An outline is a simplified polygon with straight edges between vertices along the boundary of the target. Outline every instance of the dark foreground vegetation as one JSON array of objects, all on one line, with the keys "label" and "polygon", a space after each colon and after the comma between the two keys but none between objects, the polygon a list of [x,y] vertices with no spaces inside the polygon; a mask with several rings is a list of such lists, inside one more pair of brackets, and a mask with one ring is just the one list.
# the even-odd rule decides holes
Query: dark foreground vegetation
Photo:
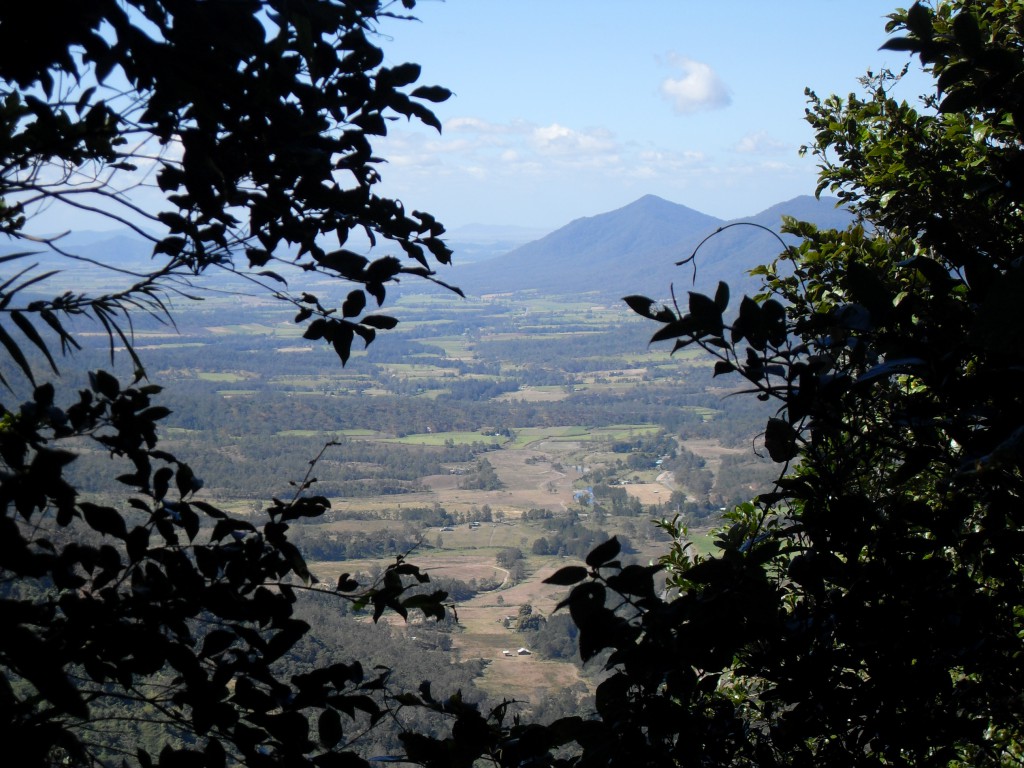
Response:
[{"label": "dark foreground vegetation", "polygon": [[[626,303],[655,327],[654,338],[715,356],[715,372],[771,406],[762,446],[782,471],[759,495],[730,511],[711,555],[690,558],[678,521],[662,524],[674,541],[658,565],[623,564],[623,542],[610,538],[547,579],[568,593],[554,620],[520,606],[515,618],[554,655],[565,655],[565,637],[604,670],[593,699],[579,714],[532,721],[507,702],[474,700],[468,681],[477,671],[441,655],[452,620],[446,591],[402,557],[364,585],[345,574],[328,586],[314,583],[291,527],[329,511],[312,480],[320,455],[286,495],[267,501],[259,521],[230,514],[203,497],[193,467],[158,443],[156,426],[170,415],[159,387],[143,378],[144,353],[132,347],[131,316],[167,310],[166,298],[212,271],[244,272],[293,310],[307,340],[325,341],[343,363],[395,320],[365,311],[400,276],[437,280],[429,265],[448,256],[433,218],[372,195],[376,176],[370,142],[395,114],[437,124],[423,103],[445,99],[445,89],[414,85],[418,66],[385,67],[368,34],[384,11],[377,2],[103,2],[17,4],[1,11],[0,229],[26,248],[4,258],[0,327],[10,389],[30,383],[24,404],[4,407],[0,421],[0,733],[23,765],[350,766],[374,757],[425,765],[1006,766],[1021,762],[1022,502],[1024,329],[1014,303],[1024,287],[1021,209],[1024,3],[1007,0],[936,2],[893,14],[887,47],[913,52],[936,79],[936,92],[914,107],[891,97],[896,75],[871,73],[860,97],[807,97],[823,189],[836,193],[860,218],[843,232],[786,222],[800,241],[762,269],[764,294],[735,300],[726,286],[671,307],[634,295]],[[156,266],[109,293],[29,297],[46,284],[24,250],[61,244],[24,240],[35,201],[97,205],[116,217],[147,217],[167,233],[152,240]],[[91,316],[139,369],[132,382],[95,369],[67,392],[57,372],[80,342],[72,318]],[[119,503],[86,501],[66,473],[82,443],[124,459]],[[154,155],[164,208],[139,211],[117,191]],[[343,248],[352,229],[368,230],[404,253],[370,261]],[[354,287],[337,303],[301,291],[310,274],[340,278]],[[382,618],[428,621],[413,653]],[[679,453],[673,460],[699,484],[701,466]],[[592,493],[610,507],[623,498],[608,484]],[[555,537],[565,538],[562,522],[537,511]],[[482,454],[472,482],[492,482]],[[349,610],[363,610],[372,621],[340,621]],[[514,568],[523,553],[506,548],[501,561]]]}]

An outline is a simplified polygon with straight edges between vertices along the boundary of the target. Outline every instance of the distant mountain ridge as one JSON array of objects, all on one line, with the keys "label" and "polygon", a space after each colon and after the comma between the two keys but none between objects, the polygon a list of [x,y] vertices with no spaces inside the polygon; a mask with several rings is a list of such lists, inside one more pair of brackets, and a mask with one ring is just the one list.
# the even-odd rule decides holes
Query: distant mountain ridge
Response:
[{"label": "distant mountain ridge", "polygon": [[[751,222],[778,232],[783,214],[814,223],[823,228],[845,228],[853,216],[836,205],[836,199],[802,196],[775,205],[752,216],[726,221],[648,194],[617,210],[577,219],[535,240],[525,241],[539,230],[512,226],[470,225],[447,234],[455,252],[454,267],[438,269],[441,280],[460,287],[468,296],[533,291],[544,294],[587,295],[616,299],[628,294],[642,294],[665,300],[672,284],[681,300],[688,290],[713,291],[719,280],[729,283],[735,294],[756,289],[757,281],[747,275],[751,268],[774,259],[782,249],[778,240],[759,228],[738,226],[716,231],[736,222]],[[145,270],[152,267],[152,245],[129,230],[72,233],[61,240],[63,246],[84,257],[130,269]],[[675,263],[688,257],[706,237],[696,260],[697,279],[694,285],[692,266],[676,267]],[[60,265],[68,276],[96,268],[84,262]],[[16,250],[16,244],[0,243],[0,253]],[[430,288],[426,284],[409,285],[415,292]]]},{"label": "distant mountain ridge", "polygon": [[[783,214],[810,221],[823,228],[844,228],[852,218],[849,212],[835,207],[835,199],[802,196],[775,205],[755,215],[726,221],[652,195],[647,195],[617,210],[576,220],[543,237],[486,262],[457,266],[444,272],[444,279],[460,286],[469,295],[537,290],[542,293],[620,295],[639,293],[664,298],[673,282],[681,292],[694,289],[691,266],[675,267],[675,263],[689,256],[701,241],[721,228],[736,222],[751,222],[779,232]],[[698,254],[696,290],[709,291],[722,279],[738,290],[750,290],[754,282],[746,273],[752,268],[774,258],[782,250],[779,241],[757,227],[730,227],[706,241]]]}]

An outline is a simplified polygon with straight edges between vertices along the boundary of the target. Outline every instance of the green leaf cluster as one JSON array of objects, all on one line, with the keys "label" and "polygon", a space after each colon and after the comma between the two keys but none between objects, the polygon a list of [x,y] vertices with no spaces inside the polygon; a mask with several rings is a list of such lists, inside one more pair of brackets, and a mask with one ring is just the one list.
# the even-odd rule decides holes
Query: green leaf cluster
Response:
[{"label": "green leaf cluster", "polygon": [[[32,238],[48,256],[105,266],[125,287],[95,296],[73,293],[22,302],[28,288],[53,275],[30,265],[0,284],[0,342],[27,377],[32,375],[22,349],[26,343],[42,352],[56,369],[50,348],[76,345],[71,318],[85,314],[103,326],[113,346],[124,345],[132,355],[131,313],[142,311],[169,321],[168,298],[197,296],[194,278],[209,269],[229,271],[299,310],[296,322],[328,323],[313,331],[329,341],[344,364],[356,334],[369,345],[377,330],[393,326],[393,319],[376,315],[358,320],[368,294],[383,304],[386,285],[408,274],[457,290],[437,279],[430,260],[448,265],[451,253],[440,238],[445,229],[430,213],[406,210],[401,202],[376,195],[381,159],[373,155],[371,139],[386,135],[388,122],[402,116],[441,128],[427,104],[445,101],[451,92],[439,86],[417,86],[421,68],[411,62],[387,67],[375,36],[380,18],[396,15],[377,0],[311,4],[264,0],[169,3],[107,0],[74,5],[46,0],[41,3],[8,5],[0,17],[0,103],[0,233],[24,239],[39,208],[91,212],[128,227],[151,242],[155,266],[141,273],[123,269],[113,260],[86,259],[59,235]],[[339,309],[293,293],[289,286],[310,272],[360,285],[340,309],[346,321],[331,318]],[[371,261],[344,248],[355,231],[377,246],[392,244],[404,259],[389,254]],[[144,204],[135,192],[144,187],[159,197],[157,204]],[[28,259],[30,251],[4,255],[2,263]]]}]

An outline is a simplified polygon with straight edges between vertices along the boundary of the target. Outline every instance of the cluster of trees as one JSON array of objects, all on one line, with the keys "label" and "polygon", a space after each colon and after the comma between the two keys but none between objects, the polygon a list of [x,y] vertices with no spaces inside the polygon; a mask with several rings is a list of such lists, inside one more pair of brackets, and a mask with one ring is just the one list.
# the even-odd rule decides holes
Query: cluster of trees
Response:
[{"label": "cluster of trees", "polygon": [[[22,240],[34,206],[42,200],[143,219],[166,234],[151,239],[159,264],[118,291],[25,299],[45,276],[20,268],[0,287],[5,379],[21,374],[32,384],[24,403],[0,408],[0,734],[26,765],[86,765],[131,758],[143,765],[351,766],[365,764],[359,744],[383,720],[400,724],[378,747],[386,757],[429,766],[664,766],[1001,766],[1019,764],[1024,744],[1024,671],[1019,664],[1024,595],[1024,325],[1015,303],[1024,285],[1024,225],[1020,214],[1024,165],[1024,5],[1018,0],[941,0],[892,14],[888,47],[913,52],[935,79],[935,91],[916,107],[893,98],[894,73],[869,73],[861,97],[807,97],[822,185],[849,204],[859,220],[843,232],[786,222],[800,241],[763,269],[764,292],[734,303],[725,284],[712,296],[691,293],[685,308],[631,295],[627,304],[659,327],[652,339],[699,346],[716,357],[715,375],[735,378],[774,409],[763,430],[763,449],[782,469],[772,488],[734,509],[710,556],[690,557],[679,522],[662,523],[675,543],[659,565],[622,564],[620,540],[585,543],[579,525],[551,531],[560,551],[592,548],[581,565],[565,565],[547,580],[570,589],[558,609],[571,619],[581,659],[604,662],[591,713],[529,723],[507,702],[491,704],[412,679],[466,678],[430,654],[395,694],[373,651],[344,638],[320,646],[311,632],[342,601],[373,612],[445,618],[444,594],[402,556],[365,589],[345,573],[331,590],[314,589],[291,524],[328,510],[308,473],[288,499],[274,499],[261,525],[238,519],[195,496],[202,484],[188,464],[158,447],[156,424],[168,415],[157,386],[95,370],[68,396],[34,368],[22,348],[34,349],[54,373],[60,353],[80,344],[68,317],[91,316],[141,369],[127,326],[131,312],[167,312],[166,297],[212,269],[243,273],[295,308],[307,338],[326,341],[344,363],[357,336],[367,343],[395,320],[363,311],[400,274],[437,280],[426,256],[448,260],[434,218],[372,194],[379,176],[369,142],[394,114],[438,123],[423,103],[447,97],[443,88],[420,86],[415,65],[388,67],[369,37],[384,9],[377,0],[299,4],[275,0],[58,3],[5,4],[1,17],[0,232]],[[81,441],[126,459],[123,506],[105,506],[80,495],[64,473]],[[358,284],[336,308],[280,286],[292,267]],[[366,259],[343,248],[354,227],[397,245],[408,258]],[[152,164],[165,207],[147,212],[126,195],[142,162]],[[662,570],[673,590],[666,597],[654,580]],[[343,658],[347,648],[363,654],[367,664]],[[2,263],[26,264],[20,251]]]},{"label": "cluster of trees", "polygon": [[674,481],[685,488],[690,495],[700,500],[706,500],[716,480],[715,475],[707,468],[707,464],[704,458],[696,455],[683,445],[675,456],[664,462],[663,467],[673,473]]},{"label": "cluster of trees", "polygon": [[499,567],[506,569],[509,575],[509,581],[514,584],[523,581],[526,575],[524,556],[522,551],[517,547],[508,547],[500,550],[496,556],[496,561]]},{"label": "cluster of trees", "polygon": [[[292,429],[317,429],[328,423],[335,429],[371,429],[387,434],[401,435],[426,432],[477,431],[487,425],[563,426],[570,423],[597,426],[649,423],[652,413],[658,414],[657,422],[671,432],[688,438],[709,437],[749,446],[750,436],[764,417],[764,408],[747,408],[739,398],[723,399],[704,390],[711,382],[697,368],[688,384],[701,388],[699,393],[689,394],[665,385],[646,385],[624,395],[587,391],[574,394],[564,400],[549,402],[475,400],[457,401],[453,398],[428,399],[394,396],[364,397],[345,393],[323,398],[290,396],[267,388],[256,396],[224,398],[216,392],[225,385],[196,381],[180,381],[165,395],[174,412],[167,425],[187,429],[208,431],[223,436],[250,432],[269,435]],[[697,410],[719,413],[714,420],[706,421]],[[511,390],[512,384],[499,384],[494,392]],[[438,381],[438,387],[451,386],[453,382]]]},{"label": "cluster of trees", "polygon": [[[282,476],[300,477],[305,471],[309,456],[325,444],[323,437],[242,436],[217,442],[203,436],[165,440],[164,446],[190,457],[190,464],[199,477],[210,478],[206,486],[210,492],[235,498],[268,498],[279,490]],[[446,473],[448,464],[469,461],[484,445],[454,447],[412,446],[391,443],[345,439],[332,441],[331,447],[321,460],[318,471],[318,489],[324,495],[354,497],[419,490],[421,477]],[[115,484],[111,482],[110,457],[99,451],[81,454],[68,475],[80,490],[97,493],[111,491]]]},{"label": "cluster of trees", "polygon": [[[607,535],[581,524],[577,515],[571,514],[567,516],[557,516],[543,521],[544,535],[535,539],[531,547],[532,553],[538,555],[554,555],[581,558],[591,549],[607,538]],[[628,542],[624,537],[620,537],[627,551],[631,551]]]},{"label": "cluster of trees", "polygon": [[459,485],[460,489],[491,491],[500,489],[504,487],[493,466],[486,458],[479,458],[473,468],[460,478]]},{"label": "cluster of trees", "polygon": [[731,508],[748,500],[760,490],[770,485],[777,475],[777,468],[766,454],[746,453],[724,454],[720,460],[709,495],[710,504],[716,508],[726,506]]},{"label": "cluster of trees", "polygon": [[296,526],[291,533],[290,539],[309,560],[338,561],[369,558],[387,559],[408,553],[421,543],[423,538],[422,529],[407,523],[399,527],[391,526],[373,531],[348,531],[326,532],[319,526]]},{"label": "cluster of trees", "polygon": [[670,435],[663,431],[651,435],[642,435],[622,440],[613,441],[611,448],[613,452],[622,454],[635,453],[645,454],[655,459],[663,457],[671,457],[675,455],[677,448],[676,442]]},{"label": "cluster of trees", "polygon": [[633,516],[643,514],[643,504],[634,496],[630,496],[625,488],[621,486],[612,486],[601,483],[592,486],[594,500],[593,509],[600,509],[607,514],[619,516]]}]

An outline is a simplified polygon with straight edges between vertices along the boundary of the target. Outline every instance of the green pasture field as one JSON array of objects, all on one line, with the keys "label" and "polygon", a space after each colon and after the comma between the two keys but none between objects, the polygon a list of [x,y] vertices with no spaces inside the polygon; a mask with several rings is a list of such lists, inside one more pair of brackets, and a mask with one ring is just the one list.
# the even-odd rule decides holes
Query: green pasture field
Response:
[{"label": "green pasture field", "polygon": [[425,342],[442,349],[446,357],[453,359],[466,359],[472,357],[474,353],[468,348],[475,343],[467,338],[459,337],[446,336],[432,338]]},{"label": "green pasture field", "polygon": [[651,365],[652,360],[661,362],[657,367],[678,368],[680,363],[697,364],[713,364],[714,360],[702,350],[694,348],[684,348],[669,356],[671,348],[665,345],[659,346],[654,345],[642,350],[609,358],[615,362],[614,368],[645,367]]},{"label": "green pasture field", "polygon": [[326,438],[334,438],[340,435],[342,431],[334,430],[291,429],[286,430],[281,430],[275,433],[277,436],[288,437],[292,437],[311,438],[315,437]]},{"label": "green pasture field", "polygon": [[282,333],[282,326],[275,325],[271,326],[259,323],[247,323],[245,324],[238,324],[214,326],[208,327],[209,331],[214,334],[224,336],[234,335],[237,336],[269,336],[284,335],[301,336],[301,329],[294,329],[294,332],[287,334]]},{"label": "green pasture field", "polygon": [[437,433],[425,433],[413,434],[398,438],[381,438],[381,441],[411,445],[441,446],[450,440],[458,445],[469,444],[476,442],[481,442],[500,445],[507,441],[505,437],[486,435],[476,432],[441,432]]},{"label": "green pasture field", "polygon": [[[450,322],[450,318],[440,319],[425,318],[421,319],[410,318],[408,312],[404,316],[399,319],[399,324],[398,328],[406,332],[417,332],[436,327],[442,327],[446,325]],[[397,312],[403,312],[400,308]]]},{"label": "green pasture field", "polygon": [[303,390],[319,393],[343,390],[357,390],[370,385],[374,380],[366,373],[355,373],[341,370],[339,365],[339,372],[326,375],[278,375],[270,378],[268,383],[271,387],[280,391],[290,391]]},{"label": "green pasture field", "polygon": [[247,372],[215,372],[203,371],[197,373],[197,377],[201,380],[219,383],[236,383],[240,381],[251,380],[259,377],[258,374]]},{"label": "green pasture field", "polygon": [[590,432],[586,427],[576,426],[560,426],[556,427],[528,427],[513,430],[516,436],[509,447],[517,449],[526,448],[540,441],[572,441],[572,442],[590,439]]},{"label": "green pasture field", "polygon": [[722,413],[721,411],[711,408],[696,406],[684,406],[683,410],[689,411],[700,415],[705,422],[711,421]]},{"label": "green pasture field", "polygon": [[[584,315],[588,312],[605,311],[610,311],[597,304],[575,297],[569,300],[564,300],[557,297],[537,297],[535,298],[525,298],[516,302],[517,307],[527,309],[531,312],[551,312],[570,319]],[[622,316],[627,316],[625,312],[615,312]]]},{"label": "green pasture field", "polygon": [[563,386],[526,386],[513,391],[503,393],[493,399],[497,401],[511,401],[522,400],[528,402],[547,402],[564,399],[570,395]]},{"label": "green pasture field", "polygon": [[427,363],[382,363],[379,367],[385,372],[408,379],[433,378],[442,378],[447,374],[453,374],[452,368],[437,366]]},{"label": "green pasture field", "polygon": [[617,441],[629,439],[636,437],[656,434],[663,428],[654,424],[626,424],[624,425],[614,425],[606,427],[597,428],[592,431],[594,437],[607,439],[613,441]]},{"label": "green pasture field", "polygon": [[716,547],[714,541],[716,537],[711,529],[700,530],[702,531],[689,530],[686,539],[692,543],[690,550],[698,554],[707,555],[715,551]]},{"label": "green pasture field", "polygon": [[521,338],[526,337],[532,339],[537,338],[536,333],[545,338],[577,338],[583,336],[603,335],[605,331],[597,329],[593,330],[564,330],[563,323],[546,325],[522,325],[517,332],[501,335],[496,334],[489,337],[490,339],[509,338]]},{"label": "green pasture field", "polygon": [[581,442],[588,443],[608,439],[605,435],[597,432],[585,427],[567,427],[562,434],[552,436],[548,439],[554,442]]},{"label": "green pasture field", "polygon": [[556,433],[560,434],[563,428],[533,427],[514,429],[515,437],[509,447],[515,449],[526,448],[539,441],[553,437]]},{"label": "green pasture field", "polygon": [[605,382],[597,382],[590,380],[586,380],[581,384],[575,385],[576,391],[588,391],[597,393],[612,394],[623,394],[636,388],[639,382],[633,382],[620,380]]},{"label": "green pasture field", "polygon": [[432,389],[417,393],[414,397],[422,399],[427,399],[434,400],[441,395],[450,393],[450,391],[446,389]]},{"label": "green pasture field", "polygon": [[[502,548],[519,547],[526,553],[539,534],[534,534],[518,524],[498,523],[485,523],[476,528],[470,528],[465,524],[460,524],[452,531],[442,531],[437,527],[425,529],[423,540],[433,547],[433,553],[444,555],[478,553],[485,551],[492,559]],[[438,535],[441,537],[442,546],[439,550],[435,546]],[[521,539],[525,536],[528,541],[527,547],[523,547]],[[428,550],[423,550],[424,555]]]},{"label": "green pasture field", "polygon": [[578,442],[615,441],[643,435],[655,434],[662,428],[657,425],[649,424],[637,424],[635,425],[617,425],[605,427],[591,428],[576,425],[555,427],[528,427],[514,430],[515,438],[509,447],[514,448],[524,448],[543,440],[554,442]]},{"label": "green pasture field", "polygon": [[137,351],[150,350],[161,350],[181,348],[199,348],[208,346],[207,342],[161,342],[161,343],[138,345],[137,343],[134,347]]}]

